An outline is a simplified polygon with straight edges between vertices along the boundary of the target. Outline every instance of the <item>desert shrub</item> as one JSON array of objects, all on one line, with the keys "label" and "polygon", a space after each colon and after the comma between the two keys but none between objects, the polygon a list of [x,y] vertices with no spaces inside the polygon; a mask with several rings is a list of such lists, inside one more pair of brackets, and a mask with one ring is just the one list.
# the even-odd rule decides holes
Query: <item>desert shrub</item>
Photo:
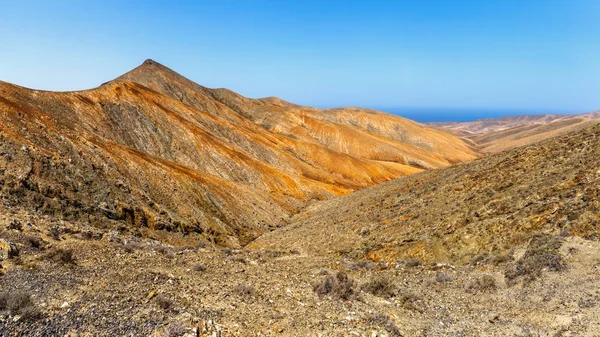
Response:
[{"label": "desert shrub", "polygon": [[27,320],[33,320],[38,318],[42,315],[40,311],[31,299],[31,297],[29,293],[22,291],[16,291],[12,292],[0,292],[0,311],[6,310],[12,315],[20,315],[22,319]]},{"label": "desert shrub", "polygon": [[494,291],[496,288],[496,284],[495,280],[492,276],[486,275],[483,276],[473,281],[467,285],[467,291],[472,292],[477,292]]},{"label": "desert shrub", "polygon": [[179,337],[184,336],[187,332],[188,329],[181,323],[179,322],[176,322],[169,324],[162,335],[162,337]]},{"label": "desert shrub", "polygon": [[60,232],[58,226],[52,226],[48,234],[55,240],[60,240]]},{"label": "desert shrub", "polygon": [[192,269],[197,272],[202,272],[206,271],[207,267],[203,264],[199,263],[193,266]]},{"label": "desert shrub", "polygon": [[234,288],[234,293],[241,297],[250,297],[254,295],[255,294],[255,290],[251,285],[245,284],[240,284]]},{"label": "desert shrub", "polygon": [[48,254],[47,257],[55,261],[66,265],[67,264],[74,264],[76,263],[75,258],[74,258],[72,249],[67,249],[57,248]]},{"label": "desert shrub", "polygon": [[578,303],[579,308],[585,309],[592,308],[596,306],[596,301],[593,299],[581,299]]},{"label": "desert shrub", "polygon": [[43,244],[43,240],[40,237],[28,235],[24,237],[25,244],[30,247],[32,248],[39,249],[41,248]]},{"label": "desert shrub", "polygon": [[422,313],[423,309],[421,303],[421,298],[413,294],[407,293],[400,295],[400,303],[402,307],[408,310],[415,311]]},{"label": "desert shrub", "polygon": [[171,248],[169,247],[161,246],[159,246],[155,248],[155,251],[165,256],[166,258],[171,259],[175,257],[175,256]]},{"label": "desert shrub", "polygon": [[375,264],[370,260],[365,260],[363,261],[357,262],[356,265],[359,269],[367,270],[371,270],[375,269]]},{"label": "desert shrub", "polygon": [[169,251],[167,247],[163,246],[157,246],[155,249],[155,251],[159,253],[164,255],[168,253]]},{"label": "desert shrub", "polygon": [[453,280],[453,275],[447,272],[442,271],[438,271],[436,274],[436,279],[435,277],[436,282],[441,283],[445,283],[449,282]]},{"label": "desert shrub", "polygon": [[491,254],[486,252],[476,256],[471,259],[469,263],[473,266],[482,265],[497,265],[508,262],[512,259],[512,252],[504,254]]},{"label": "desert shrub", "polygon": [[128,253],[132,253],[136,250],[142,249],[144,245],[138,242],[130,241],[123,246],[123,249]]},{"label": "desert shrub", "polygon": [[375,314],[367,316],[366,321],[371,324],[385,329],[389,333],[393,336],[402,336],[402,335],[399,329],[396,325],[392,318],[388,315],[380,314]]},{"label": "desert shrub", "polygon": [[380,277],[375,277],[368,282],[362,285],[361,289],[376,296],[384,298],[390,298],[396,296],[397,292],[397,288],[395,283],[388,277],[384,276],[378,276]]},{"label": "desert shrub", "polygon": [[325,276],[322,280],[314,284],[313,289],[319,296],[330,295],[337,299],[348,300],[352,298],[356,295],[355,288],[357,283],[345,273],[340,270],[337,274],[333,275],[330,274]]},{"label": "desert shrub", "polygon": [[23,227],[21,222],[19,220],[15,219],[13,219],[6,228],[8,230],[13,230],[22,231]]},{"label": "desert shrub", "polygon": [[416,258],[411,258],[405,262],[406,267],[416,267],[422,265],[422,261]]},{"label": "desert shrub", "polygon": [[545,234],[538,234],[532,238],[525,253],[516,263],[515,267],[506,271],[505,276],[509,283],[514,284],[518,278],[523,278],[524,283],[529,283],[540,277],[543,270],[560,271],[566,268],[562,257],[559,250],[563,242],[562,238]]},{"label": "desert shrub", "polygon": [[478,255],[477,255],[470,260],[469,263],[473,266],[479,265],[482,264],[486,264],[487,262],[490,258],[490,254],[486,252]]},{"label": "desert shrub", "polygon": [[166,297],[165,295],[161,294],[157,296],[155,300],[160,309],[167,310],[171,308],[172,308],[173,304],[172,300]]}]

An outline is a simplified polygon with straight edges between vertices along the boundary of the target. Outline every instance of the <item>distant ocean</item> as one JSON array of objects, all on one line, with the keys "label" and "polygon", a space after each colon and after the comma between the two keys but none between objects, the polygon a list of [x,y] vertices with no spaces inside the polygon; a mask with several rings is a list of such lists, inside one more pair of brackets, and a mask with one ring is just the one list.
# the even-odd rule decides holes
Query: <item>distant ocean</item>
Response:
[{"label": "distant ocean", "polygon": [[583,111],[568,111],[546,110],[537,110],[497,109],[483,109],[433,108],[374,108],[374,109],[387,112],[393,114],[423,123],[438,122],[450,122],[448,121],[465,122],[488,118],[497,118],[507,116],[527,115],[550,114],[569,114],[586,113]]}]

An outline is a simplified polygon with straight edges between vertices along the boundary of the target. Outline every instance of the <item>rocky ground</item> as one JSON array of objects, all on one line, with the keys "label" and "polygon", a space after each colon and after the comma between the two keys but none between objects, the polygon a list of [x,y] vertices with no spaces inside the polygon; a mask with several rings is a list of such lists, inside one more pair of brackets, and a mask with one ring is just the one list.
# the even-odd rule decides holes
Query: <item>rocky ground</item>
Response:
[{"label": "rocky ground", "polygon": [[[576,237],[542,237],[536,242],[518,247],[501,259],[482,255],[461,266],[442,263],[424,265],[417,259],[383,263],[361,260],[353,261],[330,254],[324,256],[306,255],[305,251],[229,250],[206,243],[185,246],[183,237],[159,231],[140,235],[119,227],[103,229],[35,214],[12,207],[0,209],[0,236],[18,252],[3,260],[0,279],[0,336],[173,336],[194,335],[256,336],[597,336],[600,332],[600,311],[597,305],[600,298],[600,243]],[[159,238],[178,245],[160,244]]]}]

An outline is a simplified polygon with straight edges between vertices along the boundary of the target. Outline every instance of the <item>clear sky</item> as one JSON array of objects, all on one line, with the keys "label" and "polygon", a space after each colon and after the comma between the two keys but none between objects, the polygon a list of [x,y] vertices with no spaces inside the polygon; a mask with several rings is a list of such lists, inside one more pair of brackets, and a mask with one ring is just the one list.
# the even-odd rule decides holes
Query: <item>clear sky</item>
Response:
[{"label": "clear sky", "polygon": [[475,109],[585,112],[600,109],[600,0],[572,0],[382,1],[286,1],[282,0],[190,1],[81,0],[77,1],[0,1],[0,80],[40,89],[67,90],[90,88],[118,76],[151,58],[208,87],[226,87],[249,97],[277,96],[296,103],[321,107],[354,105],[392,110],[396,108],[430,108]]}]

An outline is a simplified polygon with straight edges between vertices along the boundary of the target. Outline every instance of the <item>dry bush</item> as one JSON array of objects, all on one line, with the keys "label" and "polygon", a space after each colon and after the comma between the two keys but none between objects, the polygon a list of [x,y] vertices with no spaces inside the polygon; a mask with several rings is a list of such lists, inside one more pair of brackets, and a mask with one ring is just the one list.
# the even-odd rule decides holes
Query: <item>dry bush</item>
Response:
[{"label": "dry bush", "polygon": [[509,284],[514,284],[519,278],[523,278],[524,283],[529,283],[540,277],[543,270],[557,271],[561,271],[566,268],[562,257],[559,250],[563,243],[562,238],[546,234],[538,234],[532,238],[524,255],[519,259],[514,267],[505,272],[505,276]]},{"label": "dry bush", "polygon": [[38,249],[42,248],[43,244],[43,240],[40,237],[36,236],[28,235],[24,237],[25,244],[30,247],[33,248]]},{"label": "dry bush", "polygon": [[406,293],[408,294],[402,294],[400,297],[400,302],[403,308],[408,309],[406,310],[416,311],[422,313],[423,313],[422,302],[421,298],[413,294],[412,294]]},{"label": "dry bush", "polygon": [[60,240],[60,232],[58,226],[52,226],[48,234],[55,240]]},{"label": "dry bush", "polygon": [[385,329],[389,333],[393,336],[402,336],[402,335],[399,329],[396,325],[392,318],[388,315],[380,314],[374,314],[366,317],[366,321],[371,324]]},{"label": "dry bush", "polygon": [[319,296],[327,295],[331,295],[337,299],[348,300],[354,298],[356,295],[355,286],[356,288],[356,282],[345,273],[340,271],[335,275],[326,275],[324,279],[314,284],[313,289]]},{"label": "dry bush", "polygon": [[166,297],[165,295],[161,294],[157,296],[155,300],[157,304],[161,309],[166,310],[172,308],[173,304],[172,300]]},{"label": "dry bush", "polygon": [[13,230],[22,231],[23,227],[21,222],[19,220],[15,219],[13,219],[6,228],[8,230]]},{"label": "dry bush", "polygon": [[398,291],[396,284],[387,276],[379,276],[373,278],[368,282],[362,285],[361,289],[376,296],[384,298],[390,298],[396,296]]},{"label": "dry bush", "polygon": [[487,275],[482,276],[482,277],[475,280],[467,285],[467,291],[474,293],[477,292],[481,292],[492,291],[496,290],[496,283],[495,279],[491,276]]},{"label": "dry bush", "polygon": [[128,253],[132,253],[136,250],[142,249],[144,246],[144,245],[138,242],[130,241],[123,246],[123,249]]},{"label": "dry bush", "polygon": [[155,248],[155,251],[165,256],[166,258],[171,259],[175,257],[175,256],[171,248],[163,246],[159,246]]},{"label": "dry bush", "polygon": [[438,271],[436,274],[436,282],[441,283],[446,283],[451,281],[454,279],[452,274],[447,272],[442,271]]},{"label": "dry bush", "polygon": [[29,293],[22,291],[16,291],[12,292],[0,292],[0,311],[8,310],[11,315],[20,315],[22,319],[27,320],[32,320],[37,319],[41,317],[41,311],[37,308],[33,302]]},{"label": "dry bush", "polygon": [[162,335],[162,337],[179,337],[183,336],[187,333],[188,329],[181,323],[179,322],[176,322],[169,324]]},{"label": "dry bush", "polygon": [[74,258],[72,249],[66,249],[58,248],[47,254],[48,258],[60,263],[67,265],[72,265],[76,264],[75,258]]},{"label": "dry bush", "polygon": [[241,297],[250,297],[254,295],[255,294],[255,290],[251,285],[243,284],[239,284],[241,285],[237,285],[234,289],[234,293]]},{"label": "dry bush", "polygon": [[497,265],[508,262],[512,260],[512,251],[505,254],[500,254],[496,255],[485,252],[474,257],[470,261],[471,266],[484,265]]},{"label": "dry bush", "polygon": [[405,262],[406,267],[414,267],[421,266],[422,264],[421,260],[420,260],[416,258],[411,258]]},{"label": "dry bush", "polygon": [[203,264],[199,263],[193,266],[192,269],[197,272],[202,272],[206,271],[207,267]]}]

